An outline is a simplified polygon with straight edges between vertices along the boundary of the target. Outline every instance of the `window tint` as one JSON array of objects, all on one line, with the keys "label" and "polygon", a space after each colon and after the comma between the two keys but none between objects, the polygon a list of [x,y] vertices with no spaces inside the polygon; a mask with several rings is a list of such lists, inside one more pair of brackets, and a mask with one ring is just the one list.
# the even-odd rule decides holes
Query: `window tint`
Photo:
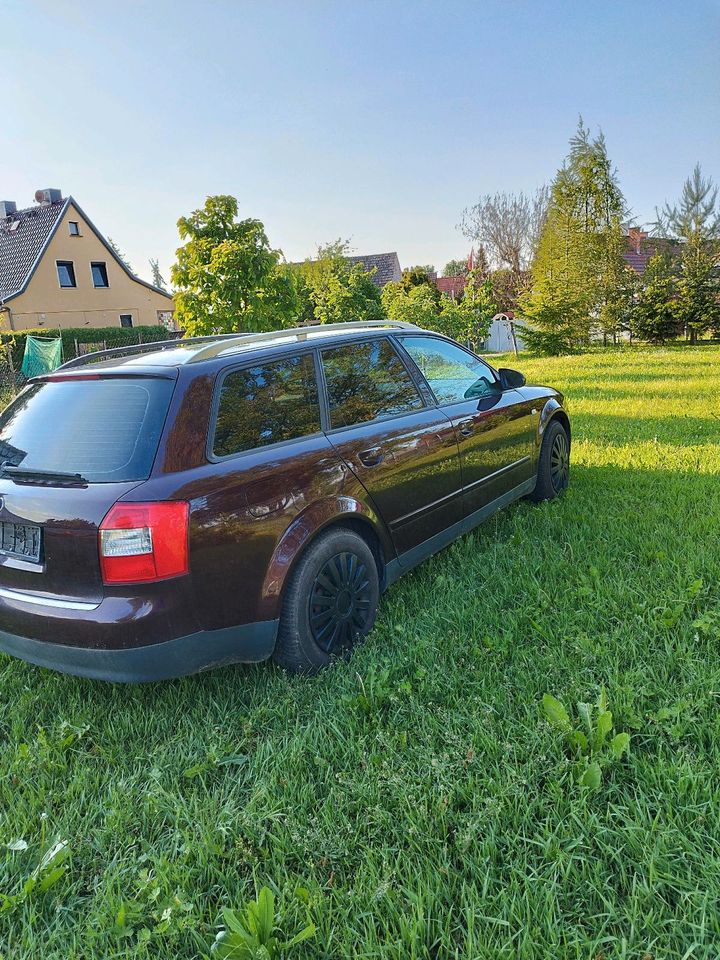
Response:
[{"label": "window tint", "polygon": [[383,340],[358,343],[322,351],[322,360],[327,386],[331,426],[335,428],[368,422],[381,417],[410,411],[422,407],[423,403],[413,382],[398,355],[389,341]]},{"label": "window tint", "polygon": [[106,265],[104,262],[92,262],[91,265],[92,278],[94,287],[108,287],[108,279]]},{"label": "window tint", "polygon": [[212,449],[216,456],[221,457],[273,443],[290,440],[321,431],[317,386],[312,355],[305,354],[234,371],[227,375],[222,384]]},{"label": "window tint", "polygon": [[72,288],[76,287],[75,273],[73,263],[69,261],[57,261],[57,270],[60,287],[68,288]]},{"label": "window tint", "polygon": [[13,465],[42,470],[79,473],[91,482],[103,482],[146,479],[150,472],[174,385],[173,381],[153,378],[133,379],[109,378],[89,381],[47,381],[31,385],[0,415],[0,459]]},{"label": "window tint", "polygon": [[454,344],[436,338],[417,336],[419,337],[403,337],[401,341],[403,346],[424,375],[440,404],[478,398],[497,393],[499,388],[494,373],[485,363]]}]

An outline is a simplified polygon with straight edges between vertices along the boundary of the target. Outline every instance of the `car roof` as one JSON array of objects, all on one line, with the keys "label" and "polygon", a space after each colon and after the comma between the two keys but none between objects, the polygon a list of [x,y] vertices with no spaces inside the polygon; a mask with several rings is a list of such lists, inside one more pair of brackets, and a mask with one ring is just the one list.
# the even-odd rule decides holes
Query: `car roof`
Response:
[{"label": "car roof", "polygon": [[75,369],[92,365],[92,370],[115,371],[131,370],[135,373],[179,367],[204,361],[218,361],[236,357],[240,359],[256,352],[271,353],[288,347],[318,343],[341,342],[350,338],[361,338],[400,330],[416,332],[429,332],[411,324],[389,321],[368,321],[363,323],[339,323],[301,327],[268,332],[232,334],[144,344],[102,351],[81,356],[62,365],[59,370]]}]

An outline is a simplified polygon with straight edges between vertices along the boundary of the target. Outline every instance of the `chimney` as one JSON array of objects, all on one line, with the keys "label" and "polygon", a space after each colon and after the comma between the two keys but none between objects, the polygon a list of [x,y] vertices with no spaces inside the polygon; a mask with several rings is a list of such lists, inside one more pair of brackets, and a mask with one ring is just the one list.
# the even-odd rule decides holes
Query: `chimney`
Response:
[{"label": "chimney", "polygon": [[52,188],[47,188],[45,189],[40,189],[35,191],[35,201],[41,205],[48,205],[58,203],[62,201],[62,193],[60,189]]},{"label": "chimney", "polygon": [[16,213],[16,203],[12,201],[0,201],[0,218],[6,218],[11,216]]},{"label": "chimney", "polygon": [[648,238],[648,233],[638,228],[631,228],[627,234],[635,253],[640,254],[642,251],[642,245]]}]

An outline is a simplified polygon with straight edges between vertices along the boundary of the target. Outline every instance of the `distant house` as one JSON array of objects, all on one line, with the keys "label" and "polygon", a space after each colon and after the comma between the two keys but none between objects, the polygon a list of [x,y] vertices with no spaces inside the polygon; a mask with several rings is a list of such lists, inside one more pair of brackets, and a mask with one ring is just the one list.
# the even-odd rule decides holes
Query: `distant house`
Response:
[{"label": "distant house", "polygon": [[18,210],[12,201],[0,202],[0,326],[14,331],[33,328],[112,327],[164,324],[171,327],[174,307],[173,299],[168,293],[135,276],[121,260],[103,236],[72,197],[63,198],[59,189],[37,190],[35,206]]},{"label": "distant house", "polygon": [[450,277],[434,277],[433,279],[439,291],[455,300],[463,293],[466,282],[466,277],[461,275]]},{"label": "distant house", "polygon": [[626,226],[624,230],[625,238],[625,249],[622,255],[627,265],[640,275],[644,273],[649,260],[658,253],[665,253],[671,257],[678,256],[680,251],[679,244],[675,241],[658,238],[650,238],[648,233],[638,228]]},{"label": "distant house", "polygon": [[381,288],[390,282],[398,282],[401,278],[401,270],[398,255],[395,251],[387,253],[377,254],[354,255],[346,258],[351,263],[361,264],[366,272],[372,273],[371,281]]},{"label": "distant house", "polygon": [[[362,265],[365,272],[372,273],[371,279],[374,284],[381,288],[390,282],[401,280],[401,270],[398,255],[394,251],[389,253],[356,255],[344,257],[348,262]],[[297,262],[292,266],[302,266],[302,262]]]}]

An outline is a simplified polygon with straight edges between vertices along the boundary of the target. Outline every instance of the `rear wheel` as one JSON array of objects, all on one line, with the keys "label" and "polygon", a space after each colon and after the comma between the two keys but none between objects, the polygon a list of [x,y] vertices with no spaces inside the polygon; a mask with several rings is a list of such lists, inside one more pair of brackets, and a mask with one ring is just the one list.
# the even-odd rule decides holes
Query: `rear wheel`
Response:
[{"label": "rear wheel", "polygon": [[557,420],[553,420],[546,429],[543,439],[538,463],[537,484],[530,498],[536,502],[552,499],[562,493],[568,487],[570,464],[570,441],[568,433],[562,423]]},{"label": "rear wheel", "polygon": [[292,573],[283,601],[277,641],[273,657],[280,665],[293,672],[313,673],[327,665],[332,656],[346,653],[371,630],[375,620],[379,598],[379,578],[374,556],[365,540],[354,531],[338,529],[328,531],[311,544]]}]

